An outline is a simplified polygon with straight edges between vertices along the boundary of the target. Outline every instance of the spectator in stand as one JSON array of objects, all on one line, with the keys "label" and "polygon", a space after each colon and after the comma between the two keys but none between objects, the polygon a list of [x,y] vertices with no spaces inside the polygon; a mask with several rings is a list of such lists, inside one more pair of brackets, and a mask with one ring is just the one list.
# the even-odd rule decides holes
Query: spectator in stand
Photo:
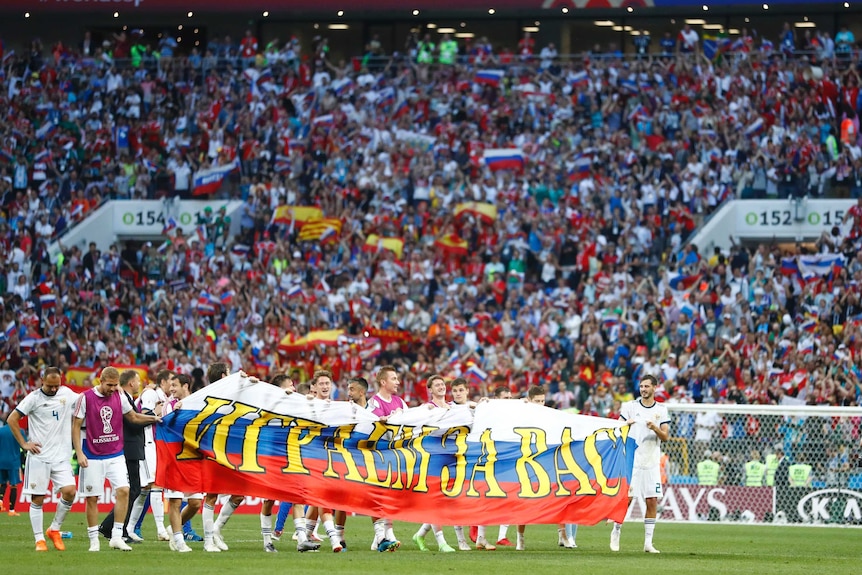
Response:
[{"label": "spectator in stand", "polygon": [[[646,59],[649,53],[649,48],[651,41],[651,36],[646,29],[641,29],[638,34],[634,36],[633,41],[638,59]],[[664,51],[664,44],[661,45]],[[672,51],[667,53],[672,55]]]},{"label": "spectator in stand", "polygon": [[[412,74],[415,59],[386,58],[378,73],[328,65],[324,39],[310,47],[270,45],[266,55],[276,91],[224,68],[238,56],[230,38],[209,47],[218,61],[203,60],[199,70],[177,52],[169,66],[142,57],[135,76],[124,61],[84,60],[72,53],[60,58],[40,85],[22,76],[31,57],[10,56],[0,94],[12,93],[16,120],[0,132],[5,185],[3,243],[4,309],[17,331],[43,342],[30,352],[9,341],[14,371],[43,361],[94,368],[121,357],[128,363],[150,362],[155,341],[161,352],[152,364],[193,367],[214,361],[240,362],[265,374],[270,366],[289,364],[305,373],[328,359],[319,349],[293,355],[288,344],[313,329],[410,334],[411,344],[383,339],[357,351],[351,373],[366,377],[373,360],[402,361],[408,401],[422,397],[412,386],[426,369],[454,377],[465,373],[471,361],[518,393],[533,385],[578,381],[575,406],[600,403],[596,385],[608,385],[614,402],[629,395],[639,373],[653,373],[662,379],[658,393],[702,400],[771,403],[795,400],[840,404],[858,401],[858,302],[859,268],[853,215],[817,251],[846,257],[842,271],[806,284],[780,272],[781,258],[811,255],[735,246],[709,259],[681,247],[694,229],[727,199],[746,194],[771,197],[799,190],[818,195],[854,187],[857,142],[839,130],[843,102],[855,102],[856,75],[840,62],[820,62],[824,79],[807,81],[796,61],[753,50],[743,34],[724,59],[705,67],[684,51],[670,60],[597,58],[571,66],[544,66],[543,59],[519,61],[519,75],[508,73],[514,42],[495,52],[481,39],[443,76],[431,57],[420,82]],[[168,230],[171,246],[125,246],[123,270],[117,249],[91,263],[72,245],[51,261],[41,239],[75,224],[104,197],[154,197],[159,190],[182,191],[199,167],[191,159],[204,156],[208,167],[239,159],[242,172],[229,175],[216,198],[244,198],[239,237],[212,216],[200,238],[193,226]],[[816,353],[825,357],[844,344],[849,375],[838,381],[805,360],[803,332],[782,327],[801,324],[817,311]],[[279,206],[311,206],[341,227],[318,237],[303,223],[275,213]],[[502,146],[524,150],[524,169],[508,170],[485,165],[484,150]],[[511,91],[466,80],[484,67],[505,68]],[[831,294],[837,281],[849,297],[823,304],[829,315],[805,306],[819,292]],[[63,310],[26,306],[35,291],[54,294]],[[465,201],[485,201],[497,211],[491,215],[454,210]],[[73,63],[90,81],[71,84]],[[46,95],[56,110],[36,110]],[[839,138],[823,151],[830,127]],[[811,365],[803,384],[788,383]],[[697,280],[680,290],[679,277]],[[786,187],[788,165],[796,187]]]},{"label": "spectator in stand", "polygon": [[855,44],[855,37],[846,24],[841,26],[839,31],[836,35],[834,40],[836,48],[835,49],[836,54],[846,58],[852,51]]},{"label": "spectator in stand", "polygon": [[699,52],[699,36],[697,32],[691,28],[690,24],[685,24],[683,29],[679,32],[679,51],[683,54],[693,54],[697,55]]}]

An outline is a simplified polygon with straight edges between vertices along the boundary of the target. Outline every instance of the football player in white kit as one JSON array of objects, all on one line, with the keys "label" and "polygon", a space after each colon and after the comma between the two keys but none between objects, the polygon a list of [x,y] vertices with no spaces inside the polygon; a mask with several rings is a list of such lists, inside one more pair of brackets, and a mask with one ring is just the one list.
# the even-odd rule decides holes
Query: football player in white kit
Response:
[{"label": "football player in white kit", "polygon": [[[23,450],[27,453],[23,494],[31,495],[30,520],[36,543],[36,551],[47,552],[46,535],[58,551],[66,550],[60,532],[62,524],[76,497],[76,484],[71,464],[72,452],[72,414],[78,395],[67,387],[61,385],[61,375],[59,369],[50,367],[44,369],[42,376],[42,386],[26,396],[9,416],[7,422],[13,435]],[[59,491],[61,495],[54,518],[47,532],[43,533],[43,516],[42,507],[45,496],[50,495],[49,483],[53,484],[53,491]],[[20,429],[19,419],[28,416],[29,441],[25,441]]]},{"label": "football player in white kit", "polygon": [[[637,444],[634,460],[632,479],[629,489],[629,505],[634,497],[643,497],[646,505],[644,524],[645,530],[644,551],[648,553],[660,553],[653,545],[653,536],[656,522],[658,501],[662,494],[662,488],[660,471],[661,441],[668,441],[670,418],[666,406],[655,401],[655,391],[658,385],[657,379],[651,375],[644,375],[639,382],[640,398],[625,403],[620,410],[620,419],[630,426],[630,437],[634,438]],[[615,523],[610,538],[610,549],[618,552],[622,523]]]},{"label": "football player in white kit", "polygon": [[[155,485],[156,458],[155,429],[152,425],[144,428],[145,440],[145,460],[141,462],[140,477],[144,486],[141,493],[133,503],[132,509],[129,520],[129,538],[136,540],[143,540],[134,531],[134,527],[138,522],[144,510],[148,497],[157,528],[157,536],[159,541],[170,541],[170,536],[164,525],[164,513],[163,490]],[[167,402],[167,397],[165,389],[170,389],[172,381],[176,376],[172,371],[162,370],[156,375],[156,380],[147,387],[140,395],[137,401],[138,406],[142,413],[150,415],[161,415],[163,407]]]}]

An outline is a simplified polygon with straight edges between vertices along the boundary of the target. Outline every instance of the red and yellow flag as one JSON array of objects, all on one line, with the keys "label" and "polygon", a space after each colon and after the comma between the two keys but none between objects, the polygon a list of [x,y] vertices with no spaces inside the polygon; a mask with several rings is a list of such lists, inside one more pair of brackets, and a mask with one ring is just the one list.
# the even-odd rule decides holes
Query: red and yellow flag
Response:
[{"label": "red and yellow flag", "polygon": [[486,223],[492,223],[497,220],[498,214],[497,207],[490,203],[471,201],[473,202],[464,202],[457,205],[454,211],[454,216],[459,217],[464,214],[470,214],[480,219]]},{"label": "red and yellow flag", "polygon": [[467,255],[468,244],[467,241],[452,233],[444,236],[435,241],[435,247],[445,253],[455,255]]},{"label": "red and yellow flag", "polygon": [[298,241],[318,241],[322,243],[329,241],[335,240],[341,232],[342,226],[341,220],[334,218],[325,218],[327,219],[316,220],[308,222],[303,226],[298,236]]},{"label": "red and yellow flag", "polygon": [[279,344],[279,351],[286,354],[294,353],[307,350],[315,345],[337,345],[339,337],[345,334],[345,329],[336,329],[332,330],[320,330],[312,331],[304,336],[297,339],[292,339],[289,335],[284,337]]},{"label": "red and yellow flag", "polygon": [[96,370],[91,368],[73,366],[68,368],[65,375],[66,381],[66,385],[82,387],[91,387],[87,379],[96,375],[95,374]]},{"label": "red and yellow flag", "polygon": [[273,223],[288,224],[295,220],[298,226],[308,222],[322,219],[323,215],[321,209],[313,206],[281,206],[275,209],[273,216]]},{"label": "red and yellow flag", "polygon": [[370,252],[382,250],[387,250],[395,254],[396,257],[400,260],[403,256],[404,240],[400,238],[393,238],[381,237],[375,234],[370,234],[367,238],[363,251]]}]

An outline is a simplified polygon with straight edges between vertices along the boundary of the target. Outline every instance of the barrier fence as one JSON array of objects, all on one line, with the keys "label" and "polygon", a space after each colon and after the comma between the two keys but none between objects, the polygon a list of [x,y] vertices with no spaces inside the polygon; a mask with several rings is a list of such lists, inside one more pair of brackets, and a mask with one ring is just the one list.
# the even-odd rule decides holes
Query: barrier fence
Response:
[{"label": "barrier fence", "polygon": [[[862,469],[859,457],[862,409],[805,406],[720,405],[678,403],[667,405],[671,416],[671,439],[665,443],[662,470],[664,494],[659,506],[661,520],[862,526]],[[642,518],[643,507],[636,502],[629,511],[629,518]]]}]

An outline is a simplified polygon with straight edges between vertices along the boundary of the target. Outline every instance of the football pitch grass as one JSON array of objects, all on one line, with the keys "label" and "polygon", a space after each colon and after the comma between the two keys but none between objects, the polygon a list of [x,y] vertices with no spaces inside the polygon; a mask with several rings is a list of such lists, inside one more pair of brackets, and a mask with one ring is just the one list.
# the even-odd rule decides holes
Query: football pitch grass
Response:
[{"label": "football pitch grass", "polygon": [[[216,554],[204,553],[201,543],[191,543],[194,553],[181,554],[169,551],[167,542],[155,542],[155,530],[151,516],[147,516],[143,532],[146,541],[125,553],[111,549],[103,538],[100,553],[89,553],[83,513],[70,514],[63,527],[75,535],[66,541],[67,551],[58,553],[50,544],[48,553],[35,553],[26,505],[17,518],[0,513],[0,562],[4,573],[72,573],[86,575],[116,574],[177,575],[226,573],[236,575],[288,572],[292,575],[306,573],[442,574],[459,573],[505,575],[563,574],[574,568],[584,573],[653,573],[690,575],[732,573],[766,575],[838,573],[859,573],[862,550],[862,529],[727,525],[719,524],[689,525],[658,523],[654,545],[662,551],[660,555],[643,554],[643,524],[635,523],[624,525],[620,553],[610,552],[608,545],[610,526],[604,524],[578,529],[577,549],[558,548],[555,526],[528,526],[526,533],[527,551],[519,552],[512,547],[499,547],[495,552],[474,551],[445,554],[437,552],[433,533],[426,536],[429,552],[420,552],[411,539],[418,525],[396,522],[395,529],[403,545],[395,554],[369,551],[372,532],[369,518],[349,517],[346,535],[349,551],[334,555],[324,541],[320,553],[297,553],[288,533],[276,544],[279,554],[266,554],[262,549],[258,516],[235,514],[223,532],[231,551]],[[451,527],[444,529],[449,544],[457,543]],[[487,532],[495,537],[499,527],[491,526]],[[509,527],[509,538],[515,540],[515,526]],[[193,522],[197,531],[201,532],[199,516]],[[52,514],[45,514],[46,528]]]}]

